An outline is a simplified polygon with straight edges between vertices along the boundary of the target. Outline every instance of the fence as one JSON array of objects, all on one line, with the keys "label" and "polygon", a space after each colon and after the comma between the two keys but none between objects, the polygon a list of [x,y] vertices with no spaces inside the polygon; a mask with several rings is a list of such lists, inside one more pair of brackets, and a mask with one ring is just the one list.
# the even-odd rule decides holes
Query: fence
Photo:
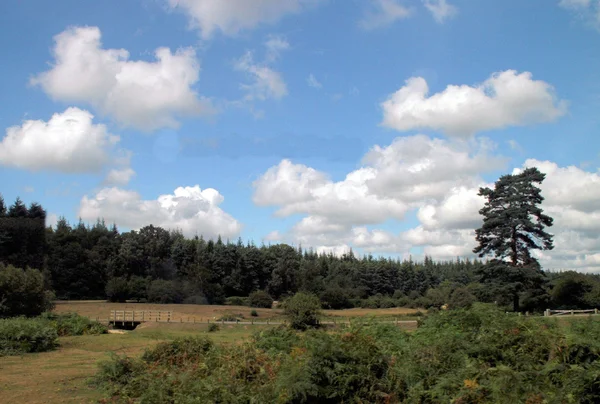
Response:
[{"label": "fence", "polygon": [[559,315],[570,315],[572,316],[580,314],[586,314],[593,315],[591,314],[597,315],[598,313],[598,309],[576,310],[554,310],[548,309],[544,312],[544,316],[547,317]]}]

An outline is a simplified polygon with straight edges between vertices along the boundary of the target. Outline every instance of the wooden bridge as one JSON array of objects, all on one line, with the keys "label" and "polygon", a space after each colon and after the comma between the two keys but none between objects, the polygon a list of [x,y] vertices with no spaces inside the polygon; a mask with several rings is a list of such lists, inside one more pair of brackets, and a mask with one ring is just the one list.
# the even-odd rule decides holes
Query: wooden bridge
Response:
[{"label": "wooden bridge", "polygon": [[551,316],[555,316],[560,315],[558,316],[571,315],[571,316],[578,315],[597,315],[598,313],[598,309],[596,308],[597,309],[575,310],[554,310],[548,309],[544,312],[544,316],[548,317]]},{"label": "wooden bridge", "polygon": [[154,311],[150,310],[146,311],[140,311],[112,310],[108,321],[110,325],[134,328],[138,325],[144,322],[170,322],[172,317],[172,311]]}]

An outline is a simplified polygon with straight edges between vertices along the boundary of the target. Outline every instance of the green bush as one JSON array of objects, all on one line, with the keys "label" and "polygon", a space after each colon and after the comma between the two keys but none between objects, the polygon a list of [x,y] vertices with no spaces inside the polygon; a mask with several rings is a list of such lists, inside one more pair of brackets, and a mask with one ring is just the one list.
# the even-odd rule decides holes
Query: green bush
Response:
[{"label": "green bush", "polygon": [[51,326],[55,328],[59,336],[97,335],[101,334],[105,334],[108,332],[108,328],[104,325],[86,317],[80,316],[76,313],[64,314],[44,313],[39,319],[48,321]]},{"label": "green bush", "polygon": [[0,356],[5,355],[16,355],[26,353],[47,351],[55,348],[57,345],[58,334],[55,328],[47,321],[42,319],[28,318],[21,318],[0,319]]},{"label": "green bush", "polygon": [[6,266],[0,262],[0,318],[19,316],[26,316],[30,317],[40,315],[42,312],[53,309],[53,300],[54,296],[51,292],[44,290],[44,283],[42,273],[35,269],[28,268],[24,270],[15,267],[11,265]]},{"label": "green bush", "polygon": [[350,300],[350,294],[345,290],[341,288],[337,287],[330,287],[323,291],[320,295],[320,299],[324,308],[336,310],[349,308],[353,307],[352,303]]},{"label": "green bush", "polygon": [[253,317],[258,317],[259,315],[257,311],[253,309],[252,311],[251,309],[250,315]]},{"label": "green bush", "polygon": [[317,327],[319,324],[319,318],[321,306],[319,298],[314,295],[299,292],[292,297],[286,300],[284,306],[284,313],[288,318],[291,327],[296,329],[303,330],[312,327]]},{"label": "green bush", "polygon": [[123,303],[129,298],[130,294],[129,283],[126,278],[122,277],[115,277],[109,279],[106,285],[105,290],[107,297],[110,302],[119,302]]},{"label": "green bush", "polygon": [[193,295],[185,298],[182,303],[184,304],[203,305],[207,305],[208,301],[206,297],[202,295]]},{"label": "green bush", "polygon": [[249,303],[250,307],[263,308],[271,308],[273,304],[273,299],[267,292],[263,291],[256,291],[251,293],[249,297]]},{"label": "green bush", "polygon": [[210,332],[216,332],[220,330],[220,327],[215,323],[209,323],[207,331]]},{"label": "green bush", "polygon": [[[439,310],[423,317],[417,330],[407,334],[393,324],[370,321],[356,321],[343,330],[311,330],[301,333],[286,327],[268,329],[254,334],[249,343],[218,346],[205,339],[175,341],[159,345],[136,360],[114,356],[111,363],[102,365],[97,378],[115,402],[171,402],[186,403],[209,402],[232,403],[463,403],[600,403],[600,322],[594,319],[559,323],[551,319],[508,315],[493,305],[473,304],[471,309]],[[300,298],[297,294],[286,302],[286,306]]]},{"label": "green bush", "polygon": [[225,300],[227,305],[242,306],[246,306],[250,305],[250,299],[247,297],[231,296],[233,297],[229,297]]},{"label": "green bush", "polygon": [[181,303],[183,300],[183,296],[180,289],[175,282],[161,279],[153,280],[149,285],[147,294],[148,302],[155,303],[163,304],[176,303]]}]

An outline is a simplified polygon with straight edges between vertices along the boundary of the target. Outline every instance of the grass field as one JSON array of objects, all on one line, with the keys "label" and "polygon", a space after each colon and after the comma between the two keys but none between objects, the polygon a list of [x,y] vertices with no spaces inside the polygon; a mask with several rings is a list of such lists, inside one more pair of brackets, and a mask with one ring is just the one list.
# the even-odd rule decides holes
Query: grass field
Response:
[{"label": "grass field", "polygon": [[[206,333],[207,324],[164,324],[147,323],[142,325],[133,331],[122,334],[110,334],[90,336],[63,337],[59,339],[60,347],[54,351],[20,356],[0,357],[0,403],[94,403],[103,396],[100,392],[89,386],[89,378],[95,374],[98,360],[107,358],[110,352],[122,354],[137,354],[159,342],[173,339],[179,337]],[[254,332],[261,329],[261,326],[240,326],[232,325],[223,327],[218,331],[205,334],[218,343],[236,343],[248,338]]]},{"label": "grass field", "polygon": [[[224,325],[216,332],[206,333],[208,324],[179,323],[180,319],[194,318],[199,322],[214,319],[229,313],[240,313],[250,319],[250,307],[236,306],[168,305],[129,303],[123,304],[100,301],[57,302],[55,312],[61,313],[72,312],[92,318],[107,319],[111,310],[159,310],[172,312],[172,323],[144,323],[129,333],[92,336],[60,337],[60,346],[56,351],[19,356],[0,357],[0,403],[95,403],[102,397],[102,393],[89,386],[89,380],[96,373],[98,361],[107,358],[110,352],[134,355],[160,342],[184,336],[206,334],[216,342],[229,344],[241,342],[265,326],[255,325]],[[363,316],[372,316],[382,319],[411,316],[418,311],[413,309],[395,308],[393,309],[365,309],[331,310],[324,311],[324,315],[328,317],[357,318]],[[270,319],[274,321],[282,319],[282,309],[256,309],[259,315],[258,319]]]}]

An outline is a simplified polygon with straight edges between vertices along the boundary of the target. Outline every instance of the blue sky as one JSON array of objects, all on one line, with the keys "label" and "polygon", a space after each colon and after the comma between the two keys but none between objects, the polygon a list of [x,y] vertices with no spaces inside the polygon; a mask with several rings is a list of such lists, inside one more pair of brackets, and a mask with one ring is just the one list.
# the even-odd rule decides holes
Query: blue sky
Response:
[{"label": "blue sky", "polygon": [[150,224],[181,229],[187,234],[294,243],[339,253],[352,246],[357,251],[396,256],[429,254],[439,259],[470,255],[481,202],[477,187],[493,183],[500,175],[533,165],[548,174],[543,189],[546,210],[555,218],[555,250],[538,255],[545,267],[600,271],[600,175],[600,139],[600,2],[596,0],[506,0],[501,2],[457,0],[203,0],[59,1],[10,0],[0,3],[0,42],[4,56],[0,65],[0,159],[1,193],[9,203],[19,196],[27,202],[38,201],[50,212],[49,223],[62,214],[73,223],[80,217],[92,223],[98,215],[126,230]]}]

